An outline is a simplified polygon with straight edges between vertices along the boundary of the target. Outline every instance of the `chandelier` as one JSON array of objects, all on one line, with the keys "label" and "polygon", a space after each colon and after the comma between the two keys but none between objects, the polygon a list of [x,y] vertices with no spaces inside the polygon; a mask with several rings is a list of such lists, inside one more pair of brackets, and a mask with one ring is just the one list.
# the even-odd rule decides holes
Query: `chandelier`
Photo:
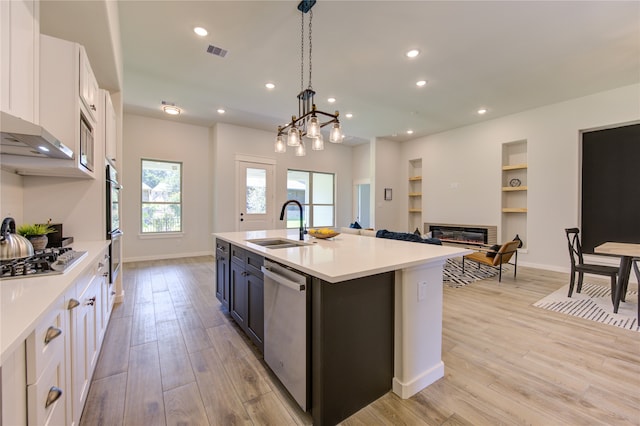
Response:
[{"label": "chandelier", "polygon": [[[306,156],[305,143],[310,143],[313,150],[324,150],[324,142],[321,128],[333,124],[329,133],[329,141],[333,143],[341,143],[344,137],[338,117],[338,110],[333,114],[317,110],[314,100],[315,92],[312,87],[312,23],[313,13],[311,9],[317,0],[302,0],[297,7],[301,14],[301,53],[300,92],[297,96],[298,100],[298,116],[292,116],[291,121],[283,126],[279,126],[275,143],[275,153],[285,153],[287,145],[295,148],[295,156]],[[304,38],[305,22],[304,15],[309,12],[308,33],[309,47],[308,52],[309,62],[308,66],[309,72],[308,87],[303,90],[304,70]]]}]

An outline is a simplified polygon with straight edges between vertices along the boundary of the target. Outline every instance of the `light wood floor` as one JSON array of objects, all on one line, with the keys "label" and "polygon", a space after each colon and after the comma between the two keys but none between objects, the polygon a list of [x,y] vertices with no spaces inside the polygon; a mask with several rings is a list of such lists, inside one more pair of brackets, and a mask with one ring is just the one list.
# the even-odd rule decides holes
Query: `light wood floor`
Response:
[{"label": "light wood floor", "polygon": [[[508,272],[501,283],[490,278],[459,289],[444,287],[443,352],[445,377],[408,400],[403,400],[390,392],[344,421],[347,425],[640,425],[640,333],[621,329],[532,307],[533,303],[566,283],[569,275],[519,267],[517,281]],[[115,307],[91,387],[81,425],[237,425],[290,425],[311,423],[311,417],[300,411],[277,382],[253,347],[215,299],[213,283],[214,269],[212,256],[196,258],[124,264],[123,275],[127,301]]]}]

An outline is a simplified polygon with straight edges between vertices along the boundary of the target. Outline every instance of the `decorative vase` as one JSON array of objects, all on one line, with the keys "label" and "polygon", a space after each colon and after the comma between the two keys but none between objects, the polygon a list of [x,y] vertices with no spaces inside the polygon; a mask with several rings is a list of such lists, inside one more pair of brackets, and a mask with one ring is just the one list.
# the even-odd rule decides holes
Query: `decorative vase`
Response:
[{"label": "decorative vase", "polygon": [[513,240],[515,241],[519,241],[518,248],[522,248],[523,244],[523,242],[520,238],[518,234],[517,234]]},{"label": "decorative vase", "polygon": [[32,245],[35,251],[36,250],[41,250],[45,249],[48,243],[48,239],[47,235],[39,235],[35,236],[31,236],[29,237],[28,238]]}]

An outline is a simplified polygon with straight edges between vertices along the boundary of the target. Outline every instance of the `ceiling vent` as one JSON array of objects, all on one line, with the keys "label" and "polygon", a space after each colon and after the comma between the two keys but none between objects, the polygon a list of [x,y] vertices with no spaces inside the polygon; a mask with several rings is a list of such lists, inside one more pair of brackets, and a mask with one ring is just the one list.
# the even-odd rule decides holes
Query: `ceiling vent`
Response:
[{"label": "ceiling vent", "polygon": [[219,47],[213,46],[214,45],[209,45],[207,49],[207,52],[213,55],[219,56],[223,58],[225,57],[228,51]]}]

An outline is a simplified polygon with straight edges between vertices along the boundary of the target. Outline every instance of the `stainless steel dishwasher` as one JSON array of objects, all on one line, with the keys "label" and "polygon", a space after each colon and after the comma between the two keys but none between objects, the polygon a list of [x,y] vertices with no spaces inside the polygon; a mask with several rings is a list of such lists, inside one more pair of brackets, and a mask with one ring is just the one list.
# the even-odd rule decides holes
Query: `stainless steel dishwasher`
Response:
[{"label": "stainless steel dishwasher", "polygon": [[307,298],[307,276],[266,259],[261,269],[264,275],[264,357],[265,361],[303,410],[307,412],[308,404],[308,361],[307,350],[308,346],[307,335],[308,331]]}]

